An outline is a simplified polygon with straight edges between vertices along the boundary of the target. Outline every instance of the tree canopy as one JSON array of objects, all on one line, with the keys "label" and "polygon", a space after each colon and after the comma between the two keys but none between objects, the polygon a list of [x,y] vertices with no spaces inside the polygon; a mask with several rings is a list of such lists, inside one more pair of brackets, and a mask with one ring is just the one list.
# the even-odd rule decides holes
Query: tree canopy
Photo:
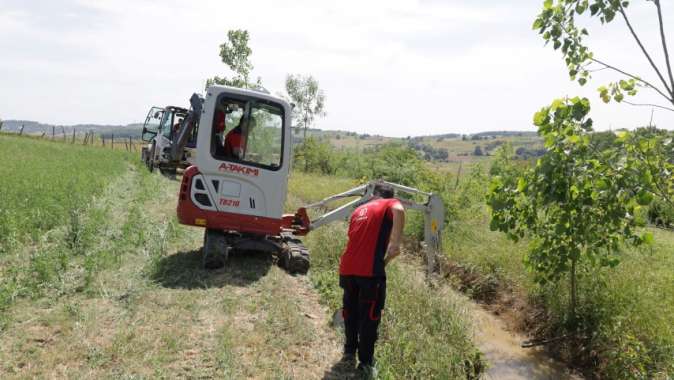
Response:
[{"label": "tree canopy", "polygon": [[[617,102],[623,102],[635,105],[646,105],[674,111],[674,78],[669,55],[660,0],[644,0],[654,5],[653,19],[659,25],[659,44],[665,63],[657,63],[652,52],[647,49],[629,17],[628,7],[631,2],[622,0],[545,0],[541,11],[534,21],[533,26],[547,43],[552,43],[553,48],[562,52],[571,80],[576,80],[581,86],[586,84],[591,77],[591,72],[607,69],[619,74],[620,78],[598,88],[600,98],[607,103],[612,99]],[[579,17],[588,15],[592,18],[598,18],[602,24],[608,24],[618,18],[623,20],[628,32],[648,62],[657,81],[646,80],[642,73],[633,73],[620,67],[620,63],[608,62],[601,57],[595,55],[586,43],[586,39],[589,35],[588,29],[578,23]],[[625,96],[635,96],[640,88],[646,88],[655,91],[665,101],[665,105],[636,103],[625,100]]]},{"label": "tree canopy", "polygon": [[318,81],[312,75],[288,74],[285,83],[286,89],[291,101],[294,105],[293,113],[293,117],[296,127],[304,129],[304,139],[306,139],[306,131],[313,123],[316,117],[322,117],[326,115],[325,108],[326,97],[322,89],[320,89]]},{"label": "tree canopy", "polygon": [[250,74],[253,69],[253,65],[249,58],[252,54],[252,50],[249,46],[249,34],[247,30],[230,30],[227,34],[227,41],[220,45],[220,56],[222,60],[234,74],[232,77],[222,76],[224,77],[216,76],[207,80],[207,86],[216,84],[242,88],[259,88],[263,85],[259,76],[255,82],[250,82]]}]

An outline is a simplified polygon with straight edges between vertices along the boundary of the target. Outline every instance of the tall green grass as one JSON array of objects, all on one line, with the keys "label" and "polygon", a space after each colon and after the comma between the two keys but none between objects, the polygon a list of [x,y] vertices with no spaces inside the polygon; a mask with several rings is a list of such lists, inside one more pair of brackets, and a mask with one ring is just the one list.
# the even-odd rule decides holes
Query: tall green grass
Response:
[{"label": "tall green grass", "polygon": [[101,193],[112,179],[123,172],[128,167],[127,154],[117,151],[40,140],[33,138],[0,134],[0,212],[0,254],[8,252],[15,244],[40,239],[45,232],[57,227],[70,224],[77,228],[78,212],[86,208],[93,195]]},{"label": "tall green grass", "polygon": [[91,255],[90,248],[102,233],[101,229],[110,218],[110,209],[105,205],[94,205],[97,196],[102,195],[111,183],[128,170],[131,156],[123,152],[40,140],[33,138],[0,134],[0,177],[2,181],[0,188],[0,328],[2,328],[4,311],[18,298],[38,296],[46,291],[62,292],[67,280],[62,276],[74,257],[84,257],[86,273],[93,273],[101,255]]}]

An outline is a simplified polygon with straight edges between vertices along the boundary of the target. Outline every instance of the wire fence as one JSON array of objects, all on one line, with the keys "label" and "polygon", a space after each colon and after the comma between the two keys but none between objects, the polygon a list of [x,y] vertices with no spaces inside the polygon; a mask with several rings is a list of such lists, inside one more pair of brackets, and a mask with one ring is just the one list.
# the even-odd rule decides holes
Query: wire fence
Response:
[{"label": "wire fence", "polygon": [[67,143],[101,147],[104,148],[125,150],[131,152],[140,151],[142,146],[146,144],[142,141],[127,135],[116,135],[113,133],[97,133],[91,130],[82,130],[78,131],[76,127],[68,131],[63,127],[58,128],[52,125],[51,130],[48,129],[41,132],[24,133],[24,128],[23,124],[19,130],[12,130],[0,129],[1,132],[6,133],[29,136],[36,138],[53,141],[58,141]]}]

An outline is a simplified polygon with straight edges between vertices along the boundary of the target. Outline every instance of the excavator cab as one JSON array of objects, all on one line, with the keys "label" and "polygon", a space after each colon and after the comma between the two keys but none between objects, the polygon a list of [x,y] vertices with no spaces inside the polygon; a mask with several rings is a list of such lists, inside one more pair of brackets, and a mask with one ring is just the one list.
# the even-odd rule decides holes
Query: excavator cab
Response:
[{"label": "excavator cab", "polygon": [[[196,209],[213,213],[206,218],[206,227],[225,229],[231,228],[243,232],[277,235],[280,231],[286,195],[289,170],[291,161],[290,106],[283,100],[258,92],[219,86],[209,88],[203,103],[203,109],[200,116],[195,165],[198,174],[192,174],[191,188],[186,192]],[[203,225],[203,221],[192,220],[192,224]]]}]

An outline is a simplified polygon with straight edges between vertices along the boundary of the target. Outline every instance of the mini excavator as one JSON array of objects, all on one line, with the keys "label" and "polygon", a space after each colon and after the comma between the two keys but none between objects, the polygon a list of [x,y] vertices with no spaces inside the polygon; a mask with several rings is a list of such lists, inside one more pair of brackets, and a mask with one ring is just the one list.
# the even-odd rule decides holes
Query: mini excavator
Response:
[{"label": "mini excavator", "polygon": [[[167,165],[178,165],[184,158],[185,144],[197,137],[191,164],[183,173],[178,197],[177,214],[180,223],[204,228],[203,258],[205,268],[216,268],[225,265],[230,251],[265,251],[277,257],[279,265],[291,273],[306,273],[310,266],[309,252],[299,238],[322,226],[335,221],[348,219],[355,208],[371,199],[376,181],[365,184],[298,209],[294,214],[285,214],[284,210],[292,161],[291,105],[284,100],[261,91],[216,85],[207,88],[205,98],[195,93],[190,100],[190,108],[185,114],[169,146],[163,150]],[[386,183],[396,189],[396,195],[406,208],[421,212],[424,216],[424,245],[430,269],[434,264],[434,260],[441,247],[441,233],[444,221],[444,205],[437,195],[397,184]],[[311,221],[308,212],[311,208],[325,213]],[[329,209],[333,202],[339,202],[339,206]]]}]

